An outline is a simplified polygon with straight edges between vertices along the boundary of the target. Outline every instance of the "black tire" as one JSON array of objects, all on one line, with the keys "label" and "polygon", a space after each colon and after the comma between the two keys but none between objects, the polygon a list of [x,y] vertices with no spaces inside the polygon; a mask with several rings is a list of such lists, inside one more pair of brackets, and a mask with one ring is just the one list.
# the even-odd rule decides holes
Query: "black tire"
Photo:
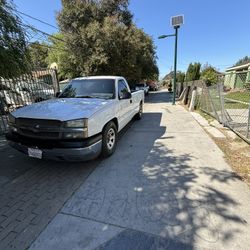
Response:
[{"label": "black tire", "polygon": [[144,104],[140,103],[139,108],[139,112],[135,115],[135,119],[138,120],[140,120],[142,118],[143,110],[143,105]]},{"label": "black tire", "polygon": [[[117,143],[117,128],[114,122],[110,121],[104,128],[102,134],[102,157],[106,158],[112,155],[115,151]],[[113,138],[113,139],[111,138],[112,136]]]}]

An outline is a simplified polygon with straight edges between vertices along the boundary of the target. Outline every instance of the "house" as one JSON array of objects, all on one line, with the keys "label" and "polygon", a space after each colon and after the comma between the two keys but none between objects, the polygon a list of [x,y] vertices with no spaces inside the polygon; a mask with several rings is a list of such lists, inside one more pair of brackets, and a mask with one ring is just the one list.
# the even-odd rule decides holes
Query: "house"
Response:
[{"label": "house", "polygon": [[225,74],[224,85],[233,89],[240,89],[246,87],[247,84],[250,84],[250,63],[246,63],[246,64],[241,65],[228,68],[227,70],[226,68]]}]

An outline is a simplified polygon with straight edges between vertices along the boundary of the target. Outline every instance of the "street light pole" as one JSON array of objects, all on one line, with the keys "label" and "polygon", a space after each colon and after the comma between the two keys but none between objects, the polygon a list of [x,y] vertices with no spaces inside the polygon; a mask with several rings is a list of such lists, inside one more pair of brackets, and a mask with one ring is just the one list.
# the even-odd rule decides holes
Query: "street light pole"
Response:
[{"label": "street light pole", "polygon": [[178,30],[179,26],[176,26],[175,29],[175,48],[174,63],[174,75],[173,90],[173,100],[172,104],[175,105],[176,93],[176,81],[177,65],[177,51],[178,35]]},{"label": "street light pole", "polygon": [[182,15],[178,15],[180,16],[175,16],[171,18],[171,23],[175,30],[175,34],[167,35],[162,35],[157,38],[159,39],[163,39],[169,37],[175,36],[175,43],[174,66],[173,89],[173,100],[172,104],[175,105],[176,91],[176,82],[177,64],[177,53],[178,35],[178,30],[180,27],[180,26],[184,24],[184,16]]}]

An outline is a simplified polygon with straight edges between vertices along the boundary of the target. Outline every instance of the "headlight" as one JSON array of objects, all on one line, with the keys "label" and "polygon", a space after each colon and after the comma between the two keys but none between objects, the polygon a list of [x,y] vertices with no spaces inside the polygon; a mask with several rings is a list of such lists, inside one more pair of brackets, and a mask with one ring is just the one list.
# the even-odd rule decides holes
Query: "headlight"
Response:
[{"label": "headlight", "polygon": [[74,120],[66,121],[64,125],[65,127],[70,128],[87,128],[87,119],[77,119],[79,120]]},{"label": "headlight", "polygon": [[9,114],[8,118],[8,122],[9,126],[11,126],[15,125],[16,121],[16,118],[11,114]]},{"label": "headlight", "polygon": [[64,124],[63,135],[63,138],[68,139],[78,139],[87,138],[88,136],[88,120],[86,119],[76,119],[78,120],[74,120],[66,121]]}]

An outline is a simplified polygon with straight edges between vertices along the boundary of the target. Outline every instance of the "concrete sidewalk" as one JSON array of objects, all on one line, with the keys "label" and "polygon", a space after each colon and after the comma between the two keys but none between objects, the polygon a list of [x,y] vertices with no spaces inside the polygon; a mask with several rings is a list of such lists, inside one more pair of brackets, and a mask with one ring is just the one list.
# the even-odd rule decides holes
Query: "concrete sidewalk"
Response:
[{"label": "concrete sidewalk", "polygon": [[250,188],[234,174],[223,158],[223,154],[213,141],[187,111],[180,106],[174,106],[165,102],[169,94],[163,91],[156,93],[152,93],[149,101],[145,106],[144,117],[141,121],[133,123],[126,133],[119,142],[116,153],[111,157],[103,161],[99,165],[68,201],[57,215],[48,225],[32,245],[30,249],[178,249],[250,249]]}]

